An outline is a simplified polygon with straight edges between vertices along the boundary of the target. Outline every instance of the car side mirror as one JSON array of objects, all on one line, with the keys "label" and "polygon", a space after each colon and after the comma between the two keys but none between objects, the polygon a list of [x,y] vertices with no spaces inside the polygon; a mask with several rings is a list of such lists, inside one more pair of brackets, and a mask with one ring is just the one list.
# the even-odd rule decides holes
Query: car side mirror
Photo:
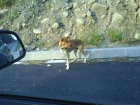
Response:
[{"label": "car side mirror", "polygon": [[0,70],[6,67],[11,65],[16,62],[22,59],[22,57],[23,59],[26,53],[24,46],[21,40],[17,34],[18,33],[12,32],[14,31],[0,30]]}]

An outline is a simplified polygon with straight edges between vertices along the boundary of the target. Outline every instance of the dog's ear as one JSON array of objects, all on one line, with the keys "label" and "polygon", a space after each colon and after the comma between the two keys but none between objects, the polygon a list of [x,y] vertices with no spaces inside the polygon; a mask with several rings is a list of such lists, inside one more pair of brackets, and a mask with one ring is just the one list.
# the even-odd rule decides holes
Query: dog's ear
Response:
[{"label": "dog's ear", "polygon": [[68,40],[66,38],[62,38],[61,40],[62,42],[66,42]]},{"label": "dog's ear", "polygon": [[66,40],[63,38],[61,38],[62,43],[64,41]]}]

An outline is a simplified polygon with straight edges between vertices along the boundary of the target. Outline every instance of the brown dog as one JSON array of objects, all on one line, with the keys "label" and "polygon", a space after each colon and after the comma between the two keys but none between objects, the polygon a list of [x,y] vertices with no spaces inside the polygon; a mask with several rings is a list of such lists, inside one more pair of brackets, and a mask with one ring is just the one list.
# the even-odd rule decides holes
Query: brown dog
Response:
[{"label": "brown dog", "polygon": [[70,69],[69,68],[70,54],[69,53],[74,50],[74,53],[75,57],[73,61],[71,62],[74,62],[77,58],[76,54],[78,49],[79,51],[80,49],[80,51],[84,56],[84,63],[86,63],[86,58],[83,50],[84,48],[84,43],[80,40],[76,39],[72,40],[68,40],[68,38],[62,38],[59,42],[59,47],[61,52],[65,54],[67,58],[67,61],[66,66],[67,64],[66,70]]}]

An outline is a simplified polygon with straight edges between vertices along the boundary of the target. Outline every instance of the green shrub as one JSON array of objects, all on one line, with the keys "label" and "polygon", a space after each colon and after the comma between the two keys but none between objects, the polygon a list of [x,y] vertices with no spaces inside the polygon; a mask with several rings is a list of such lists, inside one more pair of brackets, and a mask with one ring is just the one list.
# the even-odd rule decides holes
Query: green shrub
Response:
[{"label": "green shrub", "polygon": [[43,43],[39,40],[37,40],[36,45],[38,47],[42,47],[43,45]]},{"label": "green shrub", "polygon": [[95,32],[91,32],[93,33],[90,35],[88,43],[91,45],[96,45],[103,40],[103,38],[101,34]]},{"label": "green shrub", "polygon": [[108,29],[107,28],[106,33],[110,38],[112,42],[118,41],[122,41],[122,35],[123,35],[121,31],[116,29]]},{"label": "green shrub", "polygon": [[4,22],[4,20],[0,20],[0,24],[1,26]]},{"label": "green shrub", "polygon": [[9,7],[13,5],[14,3],[15,5],[15,0],[0,0],[0,8],[4,8],[5,6],[9,6]]},{"label": "green shrub", "polygon": [[102,34],[96,33],[98,32],[93,31],[90,35],[86,36],[84,36],[84,35],[79,38],[86,44],[84,45],[98,45],[103,39],[103,38]]}]

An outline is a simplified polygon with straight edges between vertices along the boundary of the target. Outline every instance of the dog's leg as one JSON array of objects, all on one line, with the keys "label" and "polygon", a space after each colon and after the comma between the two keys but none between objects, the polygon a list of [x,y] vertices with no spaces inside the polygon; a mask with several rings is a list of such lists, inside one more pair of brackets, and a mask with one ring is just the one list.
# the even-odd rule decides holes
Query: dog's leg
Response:
[{"label": "dog's leg", "polygon": [[84,63],[86,63],[86,57],[84,52],[83,49],[80,49],[80,51],[84,56]]},{"label": "dog's leg", "polygon": [[67,53],[67,59],[66,66],[66,70],[69,70],[69,63],[70,55],[71,54]]},{"label": "dog's leg", "polygon": [[83,50],[84,59],[84,63],[86,63],[86,57],[84,52]]},{"label": "dog's leg", "polygon": [[77,49],[74,49],[74,53],[75,57],[71,62],[73,62],[77,59],[77,55],[76,52],[77,54]]},{"label": "dog's leg", "polygon": [[67,59],[66,70],[69,70],[69,61]]},{"label": "dog's leg", "polygon": [[84,54],[84,63],[86,63],[86,56]]}]

